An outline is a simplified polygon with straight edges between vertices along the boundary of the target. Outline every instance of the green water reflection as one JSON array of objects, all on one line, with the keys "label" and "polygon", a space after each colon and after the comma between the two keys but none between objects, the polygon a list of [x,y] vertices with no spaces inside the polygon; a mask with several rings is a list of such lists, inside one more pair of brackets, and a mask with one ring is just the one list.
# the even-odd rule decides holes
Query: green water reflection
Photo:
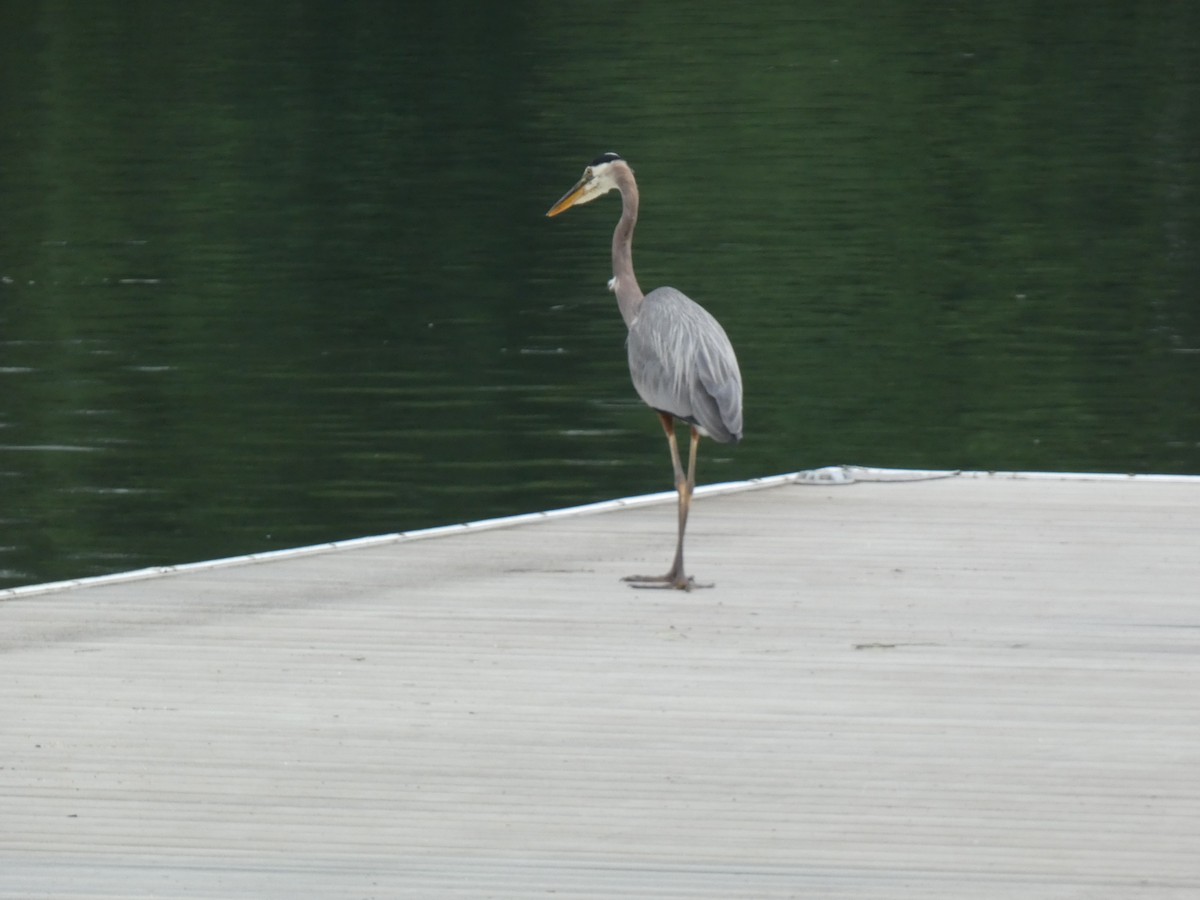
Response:
[{"label": "green water reflection", "polygon": [[746,440],[737,450],[705,444],[700,480],[726,480],[836,463],[953,468],[1200,472],[1200,6],[1125,2],[1087,6],[890,4],[887,14],[815,3],[666,3],[600,7],[558,3],[346,5],[271,3],[86,7],[44,3],[6,4],[0,29],[0,198],[0,586],[94,574],[547,508],[666,488],[670,469],[655,419],[637,404],[624,367],[623,325],[605,286],[616,201],[602,201],[550,222],[542,214],[597,152],[616,148],[637,168],[644,198],[635,254],[643,287],[673,283],[721,317],[740,354],[746,385]]}]

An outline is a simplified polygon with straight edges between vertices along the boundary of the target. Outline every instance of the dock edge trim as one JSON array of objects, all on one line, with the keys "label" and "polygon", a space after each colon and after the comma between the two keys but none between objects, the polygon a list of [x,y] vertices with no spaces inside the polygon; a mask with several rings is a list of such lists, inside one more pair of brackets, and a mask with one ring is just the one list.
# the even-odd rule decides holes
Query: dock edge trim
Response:
[{"label": "dock edge trim", "polygon": [[[676,493],[672,490],[551,510],[330,542],[280,550],[260,552],[183,564],[150,567],[117,573],[0,589],[0,601],[25,598],[41,594],[85,587],[116,584],[178,574],[279,560],[494,529],[670,502],[675,500]],[[953,478],[1012,480],[1101,481],[1183,483],[1200,483],[1200,476],[1182,475],[1039,472],[996,472],[953,470],[917,470],[838,465],[746,480],[697,486],[694,496],[703,497],[788,485],[832,486],[859,483],[898,483]]]}]

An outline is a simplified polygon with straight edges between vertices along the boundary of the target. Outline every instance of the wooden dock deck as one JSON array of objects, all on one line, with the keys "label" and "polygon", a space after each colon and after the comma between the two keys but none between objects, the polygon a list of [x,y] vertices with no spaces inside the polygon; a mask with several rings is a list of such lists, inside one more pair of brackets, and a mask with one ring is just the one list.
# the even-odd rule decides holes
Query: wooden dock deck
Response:
[{"label": "wooden dock deck", "polygon": [[698,497],[689,532],[690,567],[716,588],[688,593],[630,590],[618,577],[667,565],[673,544],[674,511],[663,502],[637,503],[230,563],[45,589],[0,592],[0,898],[614,898],[1087,898],[1189,900],[1200,897],[1200,479],[963,476],[912,481],[836,470]]}]

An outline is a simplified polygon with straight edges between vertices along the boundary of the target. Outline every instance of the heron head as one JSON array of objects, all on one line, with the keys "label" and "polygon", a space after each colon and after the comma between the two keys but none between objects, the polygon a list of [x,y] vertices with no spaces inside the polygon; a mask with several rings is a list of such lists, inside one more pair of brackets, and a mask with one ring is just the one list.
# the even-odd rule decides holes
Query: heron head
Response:
[{"label": "heron head", "polygon": [[601,155],[585,168],[583,175],[576,185],[554,204],[546,215],[551,218],[573,206],[589,202],[618,187],[617,172],[621,169],[628,169],[627,163],[616,152],[608,152]]}]

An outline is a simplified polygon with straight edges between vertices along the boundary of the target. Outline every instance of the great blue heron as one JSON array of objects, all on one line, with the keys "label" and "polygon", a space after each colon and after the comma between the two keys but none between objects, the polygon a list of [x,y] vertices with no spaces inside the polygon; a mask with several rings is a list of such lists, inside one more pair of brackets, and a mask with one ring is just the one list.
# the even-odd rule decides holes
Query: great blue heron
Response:
[{"label": "great blue heron", "polygon": [[[573,206],[586,203],[614,189],[620,193],[623,211],[612,238],[613,277],[609,282],[628,330],[628,360],[634,387],[644,402],[657,412],[669,443],[678,498],[678,534],[674,563],[663,576],[630,576],[624,579],[636,587],[664,587],[688,590],[701,585],[685,574],[683,556],[684,537],[694,485],[697,448],[701,434],[723,443],[737,443],[743,434],[742,383],[736,355],[723,328],[711,314],[674,287],[660,287],[643,296],[632,265],[632,239],[639,209],[639,193],[632,169],[622,157],[612,152],[603,154],[586,167],[581,180],[546,213],[551,218]],[[690,446],[687,472],[682,467],[675,432],[675,419],[690,423]]]}]

